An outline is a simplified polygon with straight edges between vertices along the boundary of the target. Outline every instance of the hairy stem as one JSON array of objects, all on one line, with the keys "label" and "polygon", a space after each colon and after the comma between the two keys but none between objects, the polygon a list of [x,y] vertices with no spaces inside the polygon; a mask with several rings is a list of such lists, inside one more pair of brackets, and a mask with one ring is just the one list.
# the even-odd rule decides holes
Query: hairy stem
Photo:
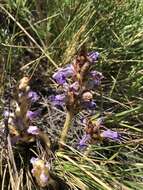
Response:
[{"label": "hairy stem", "polygon": [[71,125],[72,120],[73,116],[74,115],[70,112],[67,112],[66,117],[66,118],[63,129],[62,130],[60,139],[60,143],[65,143],[66,141],[68,131]]}]

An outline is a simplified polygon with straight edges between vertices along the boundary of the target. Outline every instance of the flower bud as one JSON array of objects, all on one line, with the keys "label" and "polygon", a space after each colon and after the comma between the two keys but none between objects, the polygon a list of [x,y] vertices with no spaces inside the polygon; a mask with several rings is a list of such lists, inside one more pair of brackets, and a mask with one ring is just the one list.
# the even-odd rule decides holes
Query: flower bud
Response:
[{"label": "flower bud", "polygon": [[83,92],[82,99],[86,102],[87,102],[93,99],[93,96],[91,92],[85,92],[84,94]]},{"label": "flower bud", "polygon": [[29,79],[28,77],[23,77],[20,81],[19,86],[19,90],[24,90],[28,87]]}]

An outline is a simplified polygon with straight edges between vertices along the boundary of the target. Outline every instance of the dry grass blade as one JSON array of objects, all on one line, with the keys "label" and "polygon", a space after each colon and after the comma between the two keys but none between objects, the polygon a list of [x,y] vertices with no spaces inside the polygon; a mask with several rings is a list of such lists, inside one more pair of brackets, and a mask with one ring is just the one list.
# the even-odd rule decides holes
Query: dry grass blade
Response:
[{"label": "dry grass blade", "polygon": [[8,15],[21,29],[29,38],[41,51],[48,59],[55,67],[56,68],[58,68],[58,66],[52,59],[49,55],[49,54],[46,49],[46,52],[36,41],[25,29],[21,24],[17,21],[16,20],[2,5],[0,5],[0,8],[5,11]]},{"label": "dry grass blade", "polygon": [[91,173],[89,172],[81,166],[79,165],[73,160],[68,156],[66,155],[59,155],[61,156],[65,159],[67,160],[77,167],[82,171],[85,173],[95,181],[99,184],[106,190],[111,190],[113,189],[98,178]]}]

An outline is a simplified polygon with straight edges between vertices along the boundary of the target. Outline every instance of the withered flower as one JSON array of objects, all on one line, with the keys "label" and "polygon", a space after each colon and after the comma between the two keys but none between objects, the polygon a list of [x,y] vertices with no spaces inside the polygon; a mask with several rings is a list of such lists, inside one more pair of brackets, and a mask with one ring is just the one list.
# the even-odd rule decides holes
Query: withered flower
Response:
[{"label": "withered flower", "polygon": [[48,186],[48,184],[50,180],[50,176],[49,172],[50,168],[49,169],[49,164],[43,160],[38,158],[34,158],[33,156],[30,161],[33,166],[33,168],[31,172],[32,172],[33,177],[35,177],[36,181],[40,187],[44,187]]},{"label": "withered flower", "polygon": [[[20,90],[25,90],[27,88],[28,88],[29,82],[30,79],[28,77],[24,77],[20,80],[18,88]],[[27,89],[27,90],[28,90],[28,89]]]}]

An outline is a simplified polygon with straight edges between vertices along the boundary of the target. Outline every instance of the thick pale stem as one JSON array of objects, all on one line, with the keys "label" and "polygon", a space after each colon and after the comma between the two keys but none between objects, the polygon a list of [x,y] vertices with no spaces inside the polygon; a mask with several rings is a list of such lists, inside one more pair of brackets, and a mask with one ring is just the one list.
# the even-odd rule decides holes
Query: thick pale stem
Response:
[{"label": "thick pale stem", "polygon": [[73,116],[74,115],[70,112],[67,112],[66,117],[66,118],[63,129],[62,130],[60,139],[60,143],[65,143],[66,141],[68,131],[71,125],[72,120]]}]

